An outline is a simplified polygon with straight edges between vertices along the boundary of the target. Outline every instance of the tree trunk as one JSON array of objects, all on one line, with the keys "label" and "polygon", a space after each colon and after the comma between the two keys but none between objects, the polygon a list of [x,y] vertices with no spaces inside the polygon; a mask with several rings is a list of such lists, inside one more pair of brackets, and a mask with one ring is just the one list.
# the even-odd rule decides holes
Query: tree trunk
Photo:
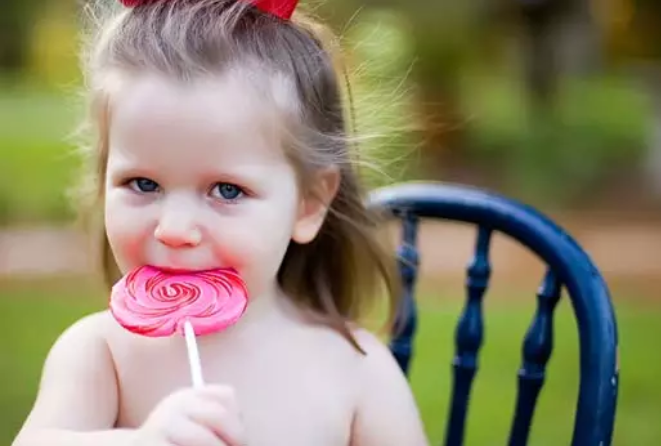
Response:
[{"label": "tree trunk", "polygon": [[0,15],[0,71],[11,74],[17,74],[21,72],[25,66],[31,31],[31,25],[36,6],[32,0],[3,0],[2,11]]}]

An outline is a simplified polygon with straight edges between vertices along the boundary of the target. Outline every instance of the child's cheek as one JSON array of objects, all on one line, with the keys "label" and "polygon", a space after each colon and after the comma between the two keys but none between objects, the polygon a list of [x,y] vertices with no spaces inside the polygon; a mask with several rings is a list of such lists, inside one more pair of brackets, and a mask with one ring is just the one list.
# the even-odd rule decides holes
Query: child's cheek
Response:
[{"label": "child's cheek", "polygon": [[255,259],[253,248],[250,243],[244,243],[241,238],[234,236],[230,234],[226,234],[222,239],[217,241],[214,247],[214,251],[215,263],[223,266],[235,268],[244,275],[247,271],[254,267]]},{"label": "child's cheek", "polygon": [[145,260],[144,243],[137,237],[133,234],[129,233],[123,233],[117,235],[113,240],[111,247],[116,260],[120,269],[123,273],[149,262]]},{"label": "child's cheek", "polygon": [[272,242],[268,240],[268,229],[258,230],[250,230],[246,227],[224,232],[221,238],[217,239],[214,256],[220,264],[235,268],[242,276],[251,291],[256,293],[263,288],[264,284],[270,282],[277,271],[273,272],[274,264]]},{"label": "child's cheek", "polygon": [[124,273],[145,263],[145,246],[147,242],[145,231],[141,229],[140,225],[135,224],[130,224],[131,219],[114,219],[110,218],[107,221],[106,231],[110,246],[116,261],[120,269]]}]

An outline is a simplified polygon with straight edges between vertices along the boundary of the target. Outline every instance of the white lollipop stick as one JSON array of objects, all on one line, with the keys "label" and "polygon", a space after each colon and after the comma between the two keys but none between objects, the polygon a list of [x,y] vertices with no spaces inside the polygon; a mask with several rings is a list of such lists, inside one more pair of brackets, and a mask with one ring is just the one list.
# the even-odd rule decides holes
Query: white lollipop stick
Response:
[{"label": "white lollipop stick", "polygon": [[189,362],[193,385],[193,387],[200,388],[204,386],[204,379],[203,379],[201,363],[196,338],[193,327],[190,321],[186,320],[184,324],[184,329]]}]

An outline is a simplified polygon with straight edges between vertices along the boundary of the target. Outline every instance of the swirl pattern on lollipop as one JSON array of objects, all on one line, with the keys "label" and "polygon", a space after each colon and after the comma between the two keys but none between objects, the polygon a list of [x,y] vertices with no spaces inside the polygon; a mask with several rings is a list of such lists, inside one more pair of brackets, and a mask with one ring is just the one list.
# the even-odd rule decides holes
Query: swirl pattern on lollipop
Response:
[{"label": "swirl pattern on lollipop", "polygon": [[157,337],[169,336],[175,333],[184,334],[184,322],[190,321],[196,335],[204,335],[223,330],[238,321],[247,308],[248,294],[244,283],[235,269],[222,269],[181,274],[166,272],[150,266],[143,266],[127,274],[113,286],[110,299],[110,310],[117,321],[127,330],[144,336]]}]

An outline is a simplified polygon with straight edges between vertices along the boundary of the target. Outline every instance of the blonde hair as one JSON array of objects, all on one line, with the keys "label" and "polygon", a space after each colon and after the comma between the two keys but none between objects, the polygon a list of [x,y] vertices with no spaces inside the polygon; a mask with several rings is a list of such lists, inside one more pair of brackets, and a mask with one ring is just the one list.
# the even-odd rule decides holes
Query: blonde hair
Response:
[{"label": "blonde hair", "polygon": [[[337,38],[327,27],[303,13],[296,12],[290,21],[284,21],[251,6],[247,1],[227,0],[164,0],[121,11],[102,21],[90,40],[83,62],[90,96],[90,123],[95,129],[95,140],[84,152],[91,165],[82,190],[91,211],[97,216],[101,213],[108,148],[109,101],[117,75],[147,70],[185,81],[208,75],[218,75],[235,68],[246,68],[272,79],[277,76],[290,82],[297,101],[295,115],[287,121],[291,142],[287,145],[288,155],[298,170],[302,186],[319,169],[331,166],[338,167],[341,175],[339,188],[317,237],[309,244],[290,243],[278,274],[279,283],[292,300],[338,331],[360,350],[349,328],[349,324],[358,320],[385,291],[389,297],[390,307],[388,321],[392,324],[398,290],[393,250],[379,238],[380,220],[365,207],[354,139],[347,128],[345,104],[352,105],[351,95],[344,101],[341,79],[348,83]],[[100,231],[101,253],[104,277],[108,286],[119,279],[119,273],[104,231]]]}]

